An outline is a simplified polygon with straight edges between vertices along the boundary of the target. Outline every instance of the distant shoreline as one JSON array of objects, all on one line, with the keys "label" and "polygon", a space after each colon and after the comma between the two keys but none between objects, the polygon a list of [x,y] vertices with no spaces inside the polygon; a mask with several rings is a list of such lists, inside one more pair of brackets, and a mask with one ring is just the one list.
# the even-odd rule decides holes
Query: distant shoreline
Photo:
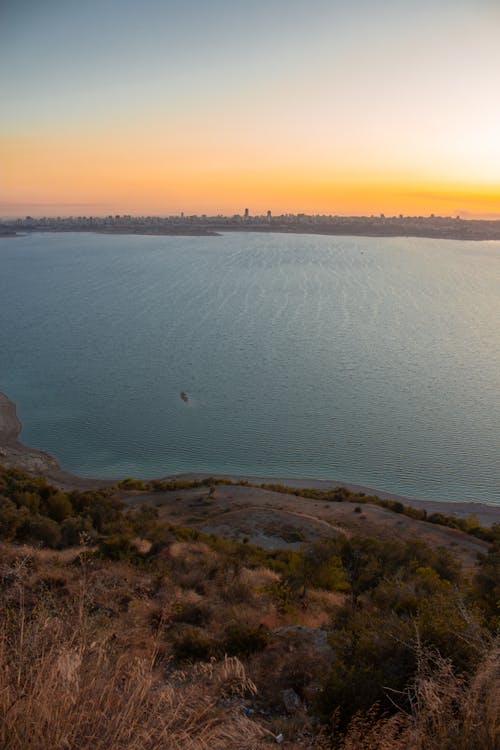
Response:
[{"label": "distant shoreline", "polygon": [[[16,412],[16,405],[4,393],[0,392],[0,464],[21,469],[32,475],[39,475],[63,489],[90,490],[115,484],[123,478],[105,479],[80,477],[64,470],[53,456],[46,452],[26,446],[18,440],[22,427]],[[500,521],[500,507],[494,504],[445,500],[428,500],[407,497],[365,486],[332,480],[323,480],[305,477],[301,478],[266,477],[215,473],[215,474],[188,472],[160,478],[163,479],[202,479],[212,476],[237,482],[249,481],[256,484],[282,484],[292,488],[312,488],[329,489],[337,487],[344,487],[351,491],[398,501],[417,508],[425,508],[428,512],[449,514],[465,517],[471,514],[476,514],[483,525],[491,525]]]},{"label": "distant shoreline", "polygon": [[500,220],[480,220],[445,217],[332,217],[299,215],[267,218],[263,217],[168,217],[107,217],[83,217],[59,219],[27,219],[16,221],[6,221],[0,224],[0,238],[35,232],[77,233],[81,232],[114,235],[181,236],[218,236],[227,232],[246,232],[296,234],[313,234],[329,236],[416,238],[467,241],[500,241]]}]

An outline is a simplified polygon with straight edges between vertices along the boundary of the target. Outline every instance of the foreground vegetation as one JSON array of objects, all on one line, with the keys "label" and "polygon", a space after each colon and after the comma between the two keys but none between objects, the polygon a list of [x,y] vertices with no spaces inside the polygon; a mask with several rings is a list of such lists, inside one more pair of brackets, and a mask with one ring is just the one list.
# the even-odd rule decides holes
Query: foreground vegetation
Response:
[{"label": "foreground vegetation", "polygon": [[420,542],[383,541],[371,537],[330,538],[298,550],[265,550],[248,543],[229,541],[159,520],[157,509],[146,505],[130,511],[116,498],[116,489],[64,493],[11,468],[0,470],[0,668],[0,746],[20,750],[29,746],[47,750],[67,749],[258,748],[279,742],[290,748],[316,748],[420,750],[492,750],[498,746],[499,651],[497,642],[500,544],[495,537],[473,573],[464,574],[449,551],[430,549]]}]

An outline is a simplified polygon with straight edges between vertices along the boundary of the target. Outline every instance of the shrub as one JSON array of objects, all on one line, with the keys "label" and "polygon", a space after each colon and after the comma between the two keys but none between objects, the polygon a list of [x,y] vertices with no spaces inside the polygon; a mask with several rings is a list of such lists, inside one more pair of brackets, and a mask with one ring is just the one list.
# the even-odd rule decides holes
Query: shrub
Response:
[{"label": "shrub", "polygon": [[60,491],[49,494],[42,504],[42,509],[43,513],[60,524],[63,520],[71,515],[73,511],[72,505],[66,494]]},{"label": "shrub", "polygon": [[34,515],[29,518],[20,531],[23,538],[36,544],[38,543],[48,547],[55,548],[59,546],[61,541],[61,531],[60,527],[54,520],[42,515]]},{"label": "shrub", "polygon": [[182,634],[174,640],[173,647],[174,657],[179,661],[207,661],[217,652],[216,642],[212,639],[203,631],[194,627],[185,630]]},{"label": "shrub", "polygon": [[143,489],[143,484],[142,480],[129,477],[130,478],[126,478],[119,482],[117,486],[121,489],[127,491],[139,490],[139,491]]},{"label": "shrub", "polygon": [[474,578],[473,591],[474,599],[479,605],[488,625],[492,631],[500,629],[500,578],[499,574],[500,566],[500,544],[497,543],[489,550],[488,554],[480,556],[479,565],[479,570]]},{"label": "shrub", "polygon": [[[350,723],[345,734],[334,745],[341,750],[424,750],[493,750],[499,746],[498,707],[500,659],[498,647],[493,645],[491,652],[483,654],[482,659],[475,672],[468,677],[456,673],[450,662],[442,658],[438,653],[419,650],[417,674],[404,691],[408,697],[412,713],[399,710],[394,716],[380,715],[379,707],[375,706],[365,713],[359,712]],[[334,737],[338,737],[334,726]]]},{"label": "shrub", "polygon": [[26,507],[30,513],[38,513],[40,508],[40,498],[38,493],[25,491],[19,491],[13,490],[10,495],[19,507]]},{"label": "shrub", "polygon": [[[159,512],[157,508],[144,503],[137,509],[127,514],[127,518],[138,535],[144,538],[150,538],[151,535],[155,536],[155,527],[159,516]],[[154,541],[157,541],[155,537]]]},{"label": "shrub", "polygon": [[336,540],[323,540],[314,544],[304,553],[304,584],[308,584],[313,586],[331,591],[347,591],[349,587],[342,561],[339,555],[339,547]]},{"label": "shrub", "polygon": [[233,623],[226,628],[225,635],[223,642],[223,650],[230,656],[235,656],[246,657],[265,648],[269,641],[269,636],[266,630],[260,626],[256,627],[240,623]]},{"label": "shrub", "polygon": [[65,547],[77,545],[81,544],[84,538],[90,540],[96,535],[89,518],[76,517],[72,516],[65,519],[61,525],[61,544]]},{"label": "shrub", "polygon": [[15,539],[17,532],[27,520],[30,511],[25,507],[17,508],[15,504],[6,497],[0,496],[0,538],[8,541]]},{"label": "shrub", "polygon": [[290,613],[294,608],[296,604],[296,597],[287,581],[278,580],[269,584],[265,590],[271,595],[278,610],[282,614]]},{"label": "shrub", "polygon": [[390,710],[391,704],[386,691],[387,686],[396,691],[402,691],[414,673],[416,660],[410,645],[414,632],[411,624],[392,614],[366,608],[362,610],[344,610],[345,622],[339,621],[339,627],[328,638],[334,653],[334,661],[323,683],[318,698],[318,710],[327,719],[337,710],[340,724],[343,728],[357,711],[366,711],[376,703],[380,703],[383,709]]},{"label": "shrub", "polygon": [[197,626],[207,625],[211,617],[211,610],[206,606],[194,603],[187,602],[171,617],[174,622],[184,623]]},{"label": "shrub", "polygon": [[132,561],[138,559],[138,551],[131,538],[124,534],[116,534],[105,538],[100,542],[99,549],[100,556],[113,560],[127,560]]}]

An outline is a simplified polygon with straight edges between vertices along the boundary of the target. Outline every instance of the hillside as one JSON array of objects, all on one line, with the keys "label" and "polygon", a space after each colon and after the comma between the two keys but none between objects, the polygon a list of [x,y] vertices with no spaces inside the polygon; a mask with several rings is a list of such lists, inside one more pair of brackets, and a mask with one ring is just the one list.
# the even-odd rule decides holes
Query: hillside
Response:
[{"label": "hillside", "polygon": [[277,743],[290,748],[495,748],[498,738],[499,657],[495,634],[498,624],[498,526],[485,530],[468,518],[468,532],[412,517],[410,508],[384,508],[335,490],[328,499],[313,489],[298,498],[293,488],[258,489],[214,479],[142,484],[133,480],[99,490],[66,492],[14,469],[0,469],[0,551],[2,642],[0,701],[2,746],[16,750],[30,745],[39,748],[261,748]]}]

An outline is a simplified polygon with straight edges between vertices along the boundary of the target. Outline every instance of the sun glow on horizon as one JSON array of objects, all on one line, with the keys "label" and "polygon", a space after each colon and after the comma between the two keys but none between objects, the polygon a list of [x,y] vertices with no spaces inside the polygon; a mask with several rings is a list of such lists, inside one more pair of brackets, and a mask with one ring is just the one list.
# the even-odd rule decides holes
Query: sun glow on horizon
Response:
[{"label": "sun glow on horizon", "polygon": [[[9,72],[0,86],[5,112],[0,123],[0,216],[90,213],[151,213],[240,213],[244,206],[254,206],[256,211],[350,214],[458,214],[494,215],[500,212],[500,52],[498,41],[500,10],[487,0],[441,0],[437,3],[424,0],[417,9],[409,0],[394,5],[384,0],[374,9],[347,9],[343,2],[314,0],[307,7],[299,0],[276,0],[271,6],[257,0],[252,16],[222,0],[215,0],[210,12],[200,0],[187,0],[184,5],[148,0],[139,8],[126,3],[117,18],[115,0],[91,0],[85,8],[69,8],[57,2],[43,10],[34,4],[28,17],[14,3],[8,4],[0,37],[0,65]],[[82,32],[77,40],[66,32],[76,26]]]}]

